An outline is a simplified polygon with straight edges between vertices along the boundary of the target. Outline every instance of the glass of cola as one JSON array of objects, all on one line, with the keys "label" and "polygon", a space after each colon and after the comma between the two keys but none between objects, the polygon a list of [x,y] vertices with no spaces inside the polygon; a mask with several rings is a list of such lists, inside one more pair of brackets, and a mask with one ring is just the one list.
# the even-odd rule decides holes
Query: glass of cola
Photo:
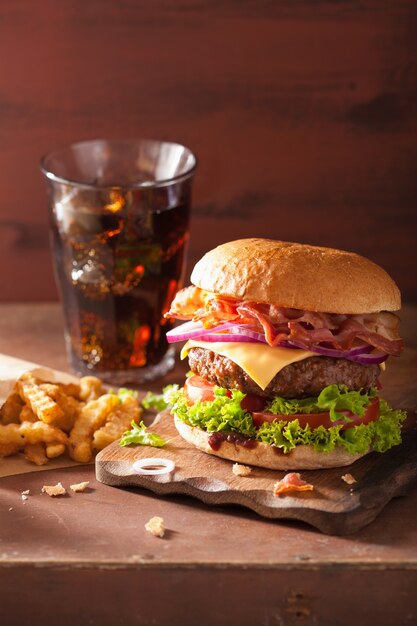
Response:
[{"label": "glass of cola", "polygon": [[165,334],[171,327],[171,322],[164,317],[176,292],[182,287],[188,242],[192,182],[196,168],[196,157],[189,149],[179,144],[152,140],[93,140],[73,144],[50,153],[41,160],[41,168],[48,186],[50,224],[55,271],[64,311],[66,345],[70,367],[80,375],[93,374],[113,384],[142,383],[163,375],[174,366],[174,355],[165,338]]}]

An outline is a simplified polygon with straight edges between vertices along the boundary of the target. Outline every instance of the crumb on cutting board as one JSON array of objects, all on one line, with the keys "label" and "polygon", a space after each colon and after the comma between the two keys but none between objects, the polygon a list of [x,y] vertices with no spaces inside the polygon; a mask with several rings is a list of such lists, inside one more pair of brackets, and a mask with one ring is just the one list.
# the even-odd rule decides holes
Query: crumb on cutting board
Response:
[{"label": "crumb on cutting board", "polygon": [[352,474],[348,473],[343,475],[342,474],[341,478],[343,481],[349,485],[351,485],[357,482],[357,481]]},{"label": "crumb on cutting board", "polygon": [[247,476],[252,472],[252,468],[248,466],[237,463],[234,463],[232,467],[232,472],[237,476]]},{"label": "crumb on cutting board", "polygon": [[165,527],[163,518],[158,516],[153,516],[145,525],[145,529],[153,535],[159,537],[163,537],[165,533]]},{"label": "crumb on cutting board", "polygon": [[86,490],[89,484],[89,481],[85,481],[79,483],[70,485],[70,489],[74,492],[76,493],[83,492]]},{"label": "crumb on cutting board", "polygon": [[60,495],[64,495],[67,493],[61,482],[59,482],[55,485],[45,485],[43,486],[41,491],[51,497],[60,496]]}]

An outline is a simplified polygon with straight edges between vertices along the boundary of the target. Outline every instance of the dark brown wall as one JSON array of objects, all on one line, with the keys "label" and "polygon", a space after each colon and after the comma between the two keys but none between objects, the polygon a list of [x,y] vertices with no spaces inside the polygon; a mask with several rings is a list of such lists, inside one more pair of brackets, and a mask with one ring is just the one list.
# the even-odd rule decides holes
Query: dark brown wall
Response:
[{"label": "dark brown wall", "polygon": [[417,299],[417,281],[414,261],[416,234],[416,180],[417,74],[415,38],[417,7],[413,0],[345,2],[262,0],[41,0],[2,0],[0,11],[0,279],[2,300],[40,300],[55,297],[46,224],[45,192],[37,164],[41,154],[67,142],[94,137],[151,137],[178,140],[195,150],[200,161],[195,193],[190,264],[207,249],[224,240],[245,236],[266,236],[348,248],[372,257],[394,275],[408,299]]}]

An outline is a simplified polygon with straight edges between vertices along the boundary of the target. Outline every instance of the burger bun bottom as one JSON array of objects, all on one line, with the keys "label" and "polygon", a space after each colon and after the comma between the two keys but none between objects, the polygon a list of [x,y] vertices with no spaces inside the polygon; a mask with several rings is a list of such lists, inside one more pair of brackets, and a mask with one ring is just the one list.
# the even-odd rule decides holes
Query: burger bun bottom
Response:
[{"label": "burger bun bottom", "polygon": [[209,443],[209,432],[189,425],[174,416],[175,427],[182,438],[200,450],[209,454],[243,464],[276,470],[308,470],[348,466],[366,454],[350,454],[343,448],[339,446],[329,452],[318,452],[308,445],[299,445],[290,452],[285,454],[275,447],[258,441],[254,448],[248,448],[236,442],[223,441],[218,450],[213,450]]}]

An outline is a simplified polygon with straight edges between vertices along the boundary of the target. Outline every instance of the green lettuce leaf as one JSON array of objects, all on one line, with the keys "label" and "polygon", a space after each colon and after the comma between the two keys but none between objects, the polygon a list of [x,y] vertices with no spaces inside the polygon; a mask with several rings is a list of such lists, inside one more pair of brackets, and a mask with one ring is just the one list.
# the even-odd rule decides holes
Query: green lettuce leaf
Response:
[{"label": "green lettuce leaf", "polygon": [[117,393],[118,397],[120,398],[122,402],[127,397],[132,397],[137,399],[138,395],[137,391],[131,389],[125,388],[120,388]]},{"label": "green lettuce leaf", "polygon": [[319,412],[320,410],[317,405],[317,397],[312,397],[301,399],[288,399],[276,396],[266,408],[267,411],[277,415],[290,415],[298,413],[303,413],[307,414],[312,413]]},{"label": "green lettuce leaf", "polygon": [[311,397],[303,399],[297,399],[291,400],[279,397],[274,398],[268,406],[266,410],[276,415],[290,415],[299,413],[303,413],[307,414],[328,411],[332,422],[342,419],[345,421],[352,421],[340,411],[347,410],[358,416],[363,416],[367,407],[376,395],[376,390],[372,389],[367,393],[360,391],[349,391],[346,386],[333,384],[324,388],[318,397]]},{"label": "green lettuce leaf", "polygon": [[376,389],[372,389],[367,393],[360,391],[349,391],[347,387],[343,385],[329,385],[323,389],[318,397],[317,402],[318,407],[322,410],[329,411],[331,421],[336,421],[342,419],[346,421],[352,421],[338,411],[347,410],[360,417],[364,415],[371,401],[376,395]]},{"label": "green lettuce leaf", "polygon": [[175,384],[176,385],[168,385],[163,388],[162,394],[155,394],[149,391],[143,400],[141,404],[144,409],[154,409],[158,411],[162,411],[172,404],[171,395],[176,394],[179,390],[179,385]]},{"label": "green lettuce leaf", "polygon": [[235,432],[248,437],[256,437],[256,430],[251,415],[240,407],[240,403],[246,395],[238,390],[232,390],[232,398],[228,398],[226,389],[215,387],[214,390],[215,398],[213,401],[201,402],[197,402],[190,407],[181,389],[171,397],[173,401],[171,412],[176,415],[183,421],[193,426],[212,432]]},{"label": "green lettuce leaf", "polygon": [[138,392],[131,389],[125,388],[120,388],[116,390],[112,388],[108,390],[109,395],[110,394],[117,395],[118,399],[119,399],[120,403],[124,402],[127,397],[132,397],[138,399]]},{"label": "green lettuce leaf", "polygon": [[138,425],[133,420],[131,423],[132,428],[130,431],[126,431],[120,441],[120,445],[124,446],[132,444],[147,445],[154,447],[161,447],[165,446],[167,442],[161,437],[155,433],[149,433],[142,420]]},{"label": "green lettuce leaf", "polygon": [[380,400],[380,416],[378,420],[365,425],[359,425],[343,430],[340,424],[328,429],[322,426],[315,428],[300,426],[294,410],[295,405],[300,405],[299,412],[308,413],[328,410],[333,420],[345,417],[337,411],[348,409],[357,415],[363,415],[367,407],[376,395],[375,388],[369,392],[350,392],[343,386],[330,385],[323,390],[319,397],[293,401],[280,398],[275,398],[267,409],[278,415],[294,415],[294,420],[288,421],[265,422],[257,429],[250,414],[240,407],[245,394],[235,389],[230,398],[226,395],[226,390],[218,387],[214,389],[215,401],[199,402],[189,406],[181,388],[171,393],[171,412],[184,422],[210,432],[233,432],[280,448],[284,453],[288,453],[298,445],[312,445],[315,450],[321,452],[329,452],[337,446],[343,446],[350,454],[363,453],[371,449],[382,453],[401,442],[401,424],[406,417],[405,411],[391,409],[385,401]]}]

